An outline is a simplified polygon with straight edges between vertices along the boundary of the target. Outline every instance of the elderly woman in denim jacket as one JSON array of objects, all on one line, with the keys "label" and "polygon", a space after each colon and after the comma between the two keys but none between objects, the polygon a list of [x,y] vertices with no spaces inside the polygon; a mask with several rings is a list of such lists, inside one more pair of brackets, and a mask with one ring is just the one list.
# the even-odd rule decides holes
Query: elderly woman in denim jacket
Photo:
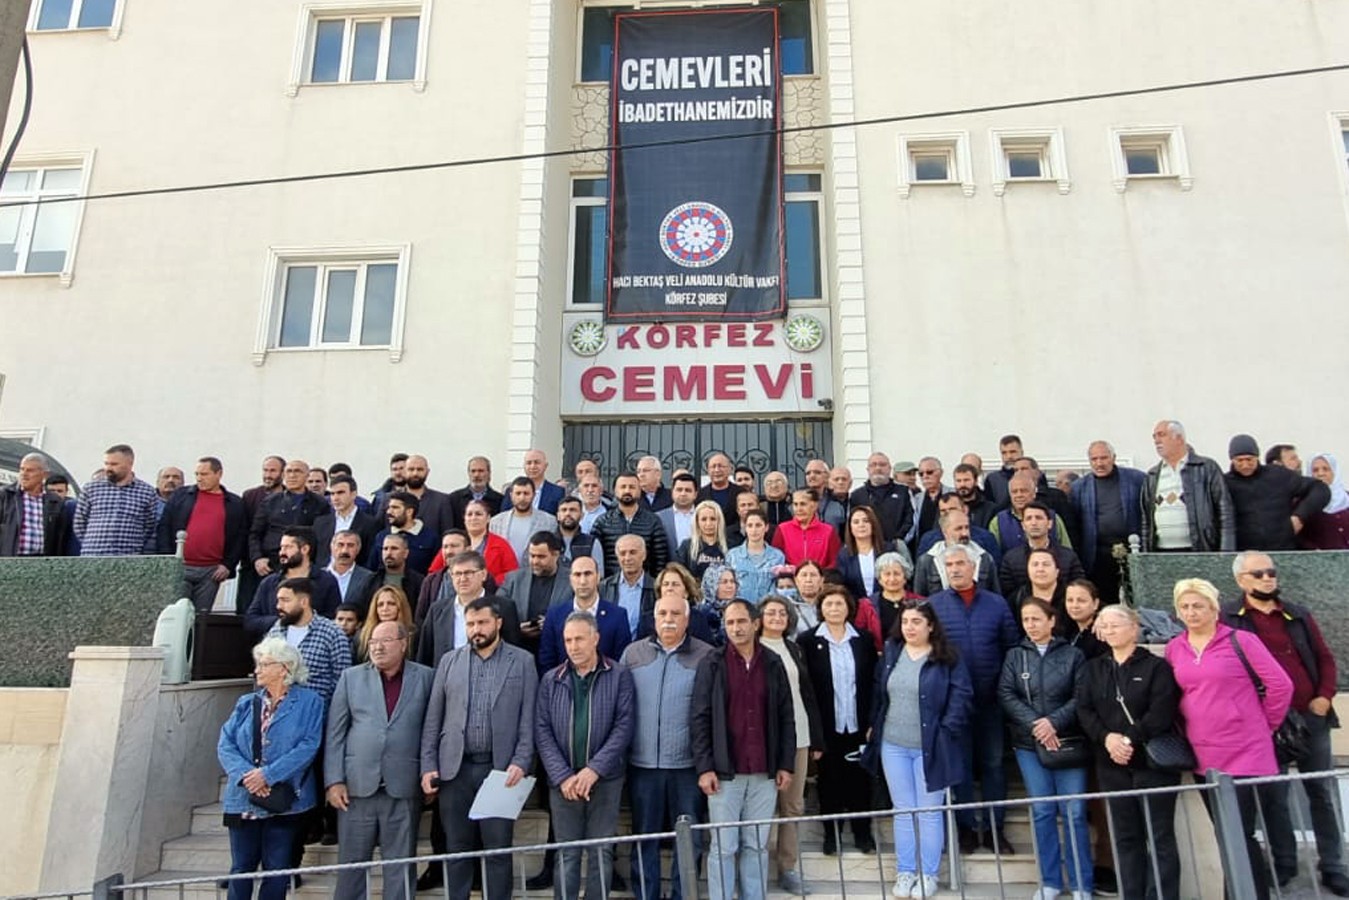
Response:
[{"label": "elderly woman in denim jacket", "polygon": [[[316,806],[317,786],[311,767],[322,740],[325,710],[321,695],[302,686],[308,675],[298,652],[282,638],[267,638],[253,649],[257,689],[241,698],[221,730],[217,749],[218,759],[228,778],[224,800],[224,823],[229,831],[233,874],[289,868],[296,832],[305,817],[301,814]],[[287,878],[274,876],[261,879],[258,900],[279,900],[286,895]],[[285,811],[271,811],[258,804],[286,785],[295,792],[294,800]],[[254,879],[230,879],[227,900],[252,900]],[[260,728],[261,763],[254,763],[254,727]]]}]

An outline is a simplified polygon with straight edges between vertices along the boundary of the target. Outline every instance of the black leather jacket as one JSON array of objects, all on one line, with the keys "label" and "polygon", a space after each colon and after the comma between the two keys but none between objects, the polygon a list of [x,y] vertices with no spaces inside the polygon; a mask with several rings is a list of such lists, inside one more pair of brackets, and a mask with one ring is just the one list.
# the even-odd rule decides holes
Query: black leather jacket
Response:
[{"label": "black leather jacket", "polygon": [[1004,662],[998,689],[998,700],[1009,720],[1014,746],[1031,749],[1036,743],[1031,732],[1033,723],[1044,716],[1049,719],[1060,737],[1082,733],[1077,719],[1076,682],[1085,660],[1080,650],[1058,637],[1053,637],[1043,656],[1028,638],[1008,652]]}]

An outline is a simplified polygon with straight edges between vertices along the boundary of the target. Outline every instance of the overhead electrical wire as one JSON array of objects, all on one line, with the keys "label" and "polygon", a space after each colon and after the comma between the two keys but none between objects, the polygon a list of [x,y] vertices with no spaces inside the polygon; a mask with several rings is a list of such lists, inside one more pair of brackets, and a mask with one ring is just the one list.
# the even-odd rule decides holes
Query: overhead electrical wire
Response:
[{"label": "overhead electrical wire", "polygon": [[600,153],[637,150],[752,138],[775,133],[786,134],[866,127],[928,119],[947,118],[1037,107],[1070,104],[1349,71],[1348,63],[1151,86],[985,105],[782,128],[634,143],[621,146],[606,145],[369,168],[106,192],[0,203],[0,208],[66,202],[95,201],[181,194],[300,183],[479,166]]}]

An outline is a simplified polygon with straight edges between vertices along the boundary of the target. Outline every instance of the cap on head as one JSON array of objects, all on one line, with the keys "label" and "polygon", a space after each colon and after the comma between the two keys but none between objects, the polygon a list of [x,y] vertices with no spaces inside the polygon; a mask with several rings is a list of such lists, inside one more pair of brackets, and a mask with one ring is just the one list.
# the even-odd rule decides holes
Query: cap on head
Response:
[{"label": "cap on head", "polygon": [[901,460],[893,466],[893,471],[904,473],[917,471],[918,467],[917,463],[910,460]]},{"label": "cap on head", "polygon": [[1239,434],[1231,438],[1229,445],[1228,458],[1233,459],[1239,456],[1259,456],[1259,450],[1257,442],[1252,436],[1245,434]]}]

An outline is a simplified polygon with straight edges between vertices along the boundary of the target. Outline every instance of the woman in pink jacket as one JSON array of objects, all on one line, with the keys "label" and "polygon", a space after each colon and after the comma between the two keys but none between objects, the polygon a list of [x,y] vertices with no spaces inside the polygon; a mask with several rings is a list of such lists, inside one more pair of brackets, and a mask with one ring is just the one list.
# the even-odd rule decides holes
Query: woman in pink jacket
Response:
[{"label": "woman in pink jacket", "polygon": [[[1175,612],[1187,630],[1167,643],[1166,658],[1173,668],[1181,692],[1180,711],[1187,737],[1195,751],[1200,773],[1213,768],[1237,777],[1276,775],[1279,771],[1272,736],[1285,717],[1292,697],[1292,681],[1255,634],[1233,630],[1219,622],[1219,593],[1215,586],[1204,579],[1185,579],[1176,583],[1173,593]],[[1258,899],[1269,897],[1269,875],[1264,854],[1255,840],[1256,803],[1254,786],[1238,786],[1237,793]],[[1236,648],[1237,643],[1266,688],[1262,700]]]}]

